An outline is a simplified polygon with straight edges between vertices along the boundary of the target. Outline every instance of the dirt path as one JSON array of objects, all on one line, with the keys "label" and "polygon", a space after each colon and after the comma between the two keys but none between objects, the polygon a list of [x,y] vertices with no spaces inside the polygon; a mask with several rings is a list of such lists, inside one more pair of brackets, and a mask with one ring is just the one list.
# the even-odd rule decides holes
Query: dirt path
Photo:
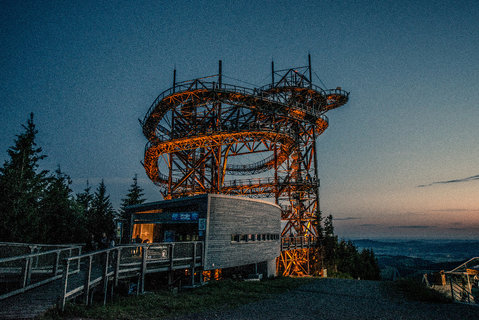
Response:
[{"label": "dirt path", "polygon": [[311,283],[271,299],[248,304],[232,310],[175,318],[176,320],[201,319],[290,319],[305,320],[310,319],[333,320],[376,319],[412,319],[451,320],[455,319],[466,320],[479,319],[479,307],[457,304],[444,304],[426,303],[406,301],[404,298],[388,294],[381,282],[334,279],[318,279]]}]

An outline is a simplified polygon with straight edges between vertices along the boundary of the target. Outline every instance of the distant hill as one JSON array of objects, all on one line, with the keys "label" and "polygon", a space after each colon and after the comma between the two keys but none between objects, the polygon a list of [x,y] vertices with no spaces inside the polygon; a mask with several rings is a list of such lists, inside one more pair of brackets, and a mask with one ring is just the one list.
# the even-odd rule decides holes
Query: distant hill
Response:
[{"label": "distant hill", "polygon": [[391,240],[387,239],[383,240],[360,239],[351,241],[360,249],[365,248],[372,249],[376,256],[384,279],[388,280],[393,278],[398,274],[402,277],[420,277],[425,273],[437,272],[441,270],[451,270],[472,257],[479,256],[479,241],[475,240]]}]

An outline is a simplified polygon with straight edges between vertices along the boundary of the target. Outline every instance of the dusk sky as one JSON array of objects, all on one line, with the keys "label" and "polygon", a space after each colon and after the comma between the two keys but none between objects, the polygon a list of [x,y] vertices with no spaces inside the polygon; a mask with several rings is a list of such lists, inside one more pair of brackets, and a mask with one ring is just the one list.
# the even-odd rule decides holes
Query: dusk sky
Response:
[{"label": "dusk sky", "polygon": [[160,194],[147,177],[141,164],[146,139],[142,134],[138,119],[143,117],[158,94],[171,86],[174,66],[179,81],[218,73],[218,60],[223,60],[223,75],[260,86],[270,82],[272,59],[278,69],[307,65],[308,52],[312,57],[315,84],[329,88],[341,87],[350,93],[350,101],[344,106],[327,113],[330,126],[319,138],[319,158],[321,185],[321,211],[334,216],[336,232],[343,238],[444,238],[479,239],[479,1],[122,1],[0,1],[0,161],[7,159],[7,151],[32,111],[39,133],[37,141],[48,157],[41,166],[52,171],[58,166],[72,178],[75,193],[85,189],[87,179],[95,189],[103,178],[114,205],[117,209],[136,173],[149,201],[161,200]]}]

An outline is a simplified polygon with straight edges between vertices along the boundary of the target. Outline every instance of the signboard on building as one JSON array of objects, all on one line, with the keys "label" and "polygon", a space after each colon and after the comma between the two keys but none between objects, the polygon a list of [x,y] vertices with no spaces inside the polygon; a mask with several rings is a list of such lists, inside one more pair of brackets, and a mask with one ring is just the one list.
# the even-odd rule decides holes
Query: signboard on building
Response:
[{"label": "signboard on building", "polygon": [[175,221],[197,221],[198,219],[198,212],[174,212],[176,213],[172,213],[172,220]]}]

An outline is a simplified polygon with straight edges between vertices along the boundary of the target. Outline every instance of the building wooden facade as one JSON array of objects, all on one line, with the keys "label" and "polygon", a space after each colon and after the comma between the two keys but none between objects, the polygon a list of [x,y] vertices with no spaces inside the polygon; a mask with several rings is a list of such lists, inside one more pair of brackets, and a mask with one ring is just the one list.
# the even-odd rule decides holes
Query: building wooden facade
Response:
[{"label": "building wooden facade", "polygon": [[215,194],[205,194],[196,196],[150,203],[129,207],[128,210],[131,214],[131,238],[133,242],[147,242],[151,243],[166,242],[199,241],[204,242],[204,270],[211,270],[229,268],[267,262],[268,276],[275,273],[275,260],[280,254],[281,214],[281,208],[275,204],[262,200]]}]

